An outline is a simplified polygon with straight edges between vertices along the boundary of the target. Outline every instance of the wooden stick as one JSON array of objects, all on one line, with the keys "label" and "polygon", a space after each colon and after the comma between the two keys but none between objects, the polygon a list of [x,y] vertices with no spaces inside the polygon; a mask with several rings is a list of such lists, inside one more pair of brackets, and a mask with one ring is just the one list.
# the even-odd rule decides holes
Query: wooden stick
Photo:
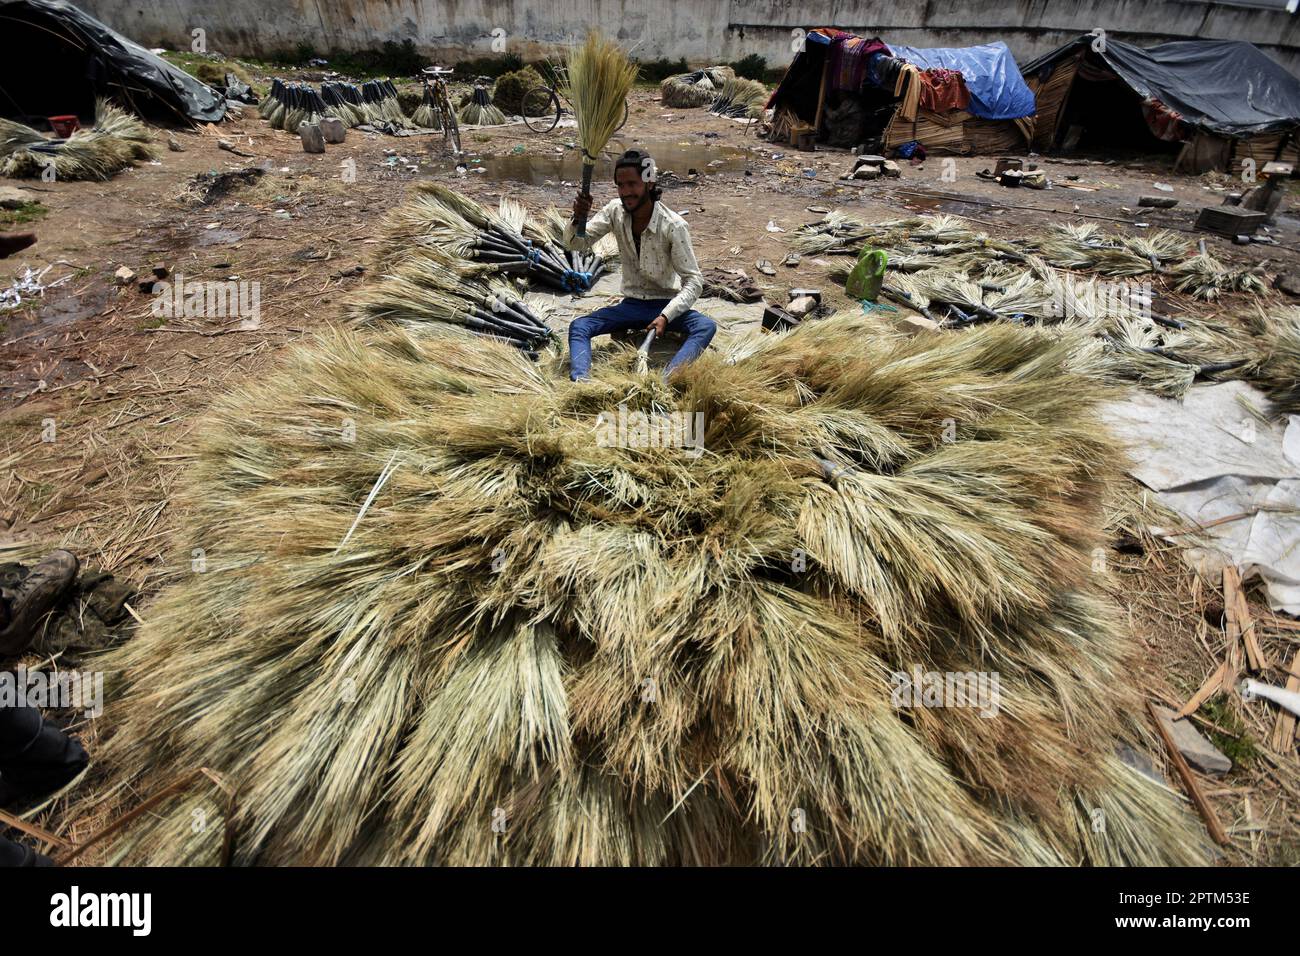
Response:
[{"label": "wooden stick", "polygon": [[1222,662],[1213,672],[1189,700],[1177,713],[1177,718],[1184,718],[1198,710],[1200,706],[1214,694],[1222,688],[1227,666],[1226,662]]},{"label": "wooden stick", "polygon": [[1164,743],[1174,765],[1195,806],[1202,817],[1212,838],[1219,846],[1228,846],[1230,841],[1195,779],[1189,766],[1173,740],[1172,736],[1155,710],[1151,702],[1147,699],[1146,704],[1149,713]]},{"label": "wooden stick", "polygon": [[824,104],[828,87],[830,70],[830,54],[828,49],[824,59],[817,106],[814,124],[814,140],[821,130]]},{"label": "wooden stick", "polygon": [[0,809],[0,822],[19,831],[36,838],[48,844],[65,848],[73,846],[70,842],[34,824],[29,824],[17,817]]},{"label": "wooden stick", "polygon": [[[1278,714],[1270,741],[1271,748],[1277,753],[1288,754],[1294,749],[1297,732],[1297,717],[1284,708],[1279,708]],[[1297,650],[1285,686],[1286,691],[1300,691],[1300,676],[1296,675],[1300,667],[1300,650]]]}]

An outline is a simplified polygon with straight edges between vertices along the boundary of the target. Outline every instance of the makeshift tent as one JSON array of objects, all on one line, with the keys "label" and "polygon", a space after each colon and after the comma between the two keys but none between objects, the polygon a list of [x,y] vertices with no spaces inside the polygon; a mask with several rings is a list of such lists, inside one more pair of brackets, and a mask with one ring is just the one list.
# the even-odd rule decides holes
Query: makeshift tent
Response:
[{"label": "makeshift tent", "polygon": [[863,38],[829,27],[808,32],[804,50],[798,53],[768,104],[774,111],[772,138],[797,143],[804,137],[842,146],[866,144],[875,149],[895,149],[915,140],[931,151],[958,153],[1003,152],[1024,149],[1033,132],[1035,101],[1005,43],[998,42],[969,48],[927,49],[887,45],[878,38]]},{"label": "makeshift tent", "polygon": [[222,95],[138,45],[65,0],[0,0],[0,115],[42,128],[48,116],[77,114],[84,122],[93,120],[97,98],[110,98],[144,117],[159,120],[217,123],[225,114],[225,100]]},{"label": "makeshift tent", "polygon": [[1238,41],[1175,41],[1144,49],[1113,39],[1085,35],[1024,66],[1025,80],[1038,99],[1038,120],[1032,148],[1043,153],[1057,148],[1126,146],[1138,151],[1182,151],[1178,165],[1194,172],[1238,167],[1243,159],[1252,158],[1260,168],[1269,161],[1297,162],[1296,130],[1300,125],[1300,81],[1250,43]]}]

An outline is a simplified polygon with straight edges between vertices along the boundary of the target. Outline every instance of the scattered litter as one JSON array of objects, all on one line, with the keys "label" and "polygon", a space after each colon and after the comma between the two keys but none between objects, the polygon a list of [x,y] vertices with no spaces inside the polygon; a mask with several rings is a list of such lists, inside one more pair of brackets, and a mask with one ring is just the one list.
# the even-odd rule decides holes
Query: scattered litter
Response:
[{"label": "scattered litter", "polygon": [[786,231],[775,224],[774,220],[769,220],[769,221],[765,228],[768,233],[778,233]]},{"label": "scattered litter", "polygon": [[54,265],[48,265],[38,273],[29,268],[25,268],[23,274],[17,278],[9,288],[0,290],[0,311],[16,308],[22,304],[24,298],[39,297],[48,289],[57,287],[70,279],[72,275],[66,276],[47,285],[42,284],[42,279]]}]

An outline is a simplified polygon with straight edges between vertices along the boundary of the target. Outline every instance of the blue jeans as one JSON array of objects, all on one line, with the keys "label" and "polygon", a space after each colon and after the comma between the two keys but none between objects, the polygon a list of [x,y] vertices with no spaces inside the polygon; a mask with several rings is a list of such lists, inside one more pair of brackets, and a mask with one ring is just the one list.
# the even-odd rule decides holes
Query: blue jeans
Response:
[{"label": "blue jeans", "polygon": [[[669,304],[669,299],[652,300],[625,298],[619,304],[602,308],[591,314],[573,321],[568,332],[572,380],[588,379],[591,365],[591,338],[620,331],[645,329]],[[716,332],[716,322],[697,311],[689,310],[668,323],[667,330],[685,333],[688,338],[664,371],[665,378],[679,367],[696,359],[708,345]]]}]

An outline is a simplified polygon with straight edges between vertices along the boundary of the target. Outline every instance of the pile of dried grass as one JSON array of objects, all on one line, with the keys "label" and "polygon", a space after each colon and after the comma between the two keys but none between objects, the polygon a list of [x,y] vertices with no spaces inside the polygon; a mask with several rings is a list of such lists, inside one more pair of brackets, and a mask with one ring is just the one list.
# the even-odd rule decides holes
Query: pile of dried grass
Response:
[{"label": "pile of dried grass", "polygon": [[1300,414],[1300,308],[1288,307],[1266,311],[1259,307],[1247,320],[1264,345],[1263,354],[1260,360],[1259,378],[1273,403],[1273,411],[1279,415]]},{"label": "pile of dried grass", "polygon": [[676,108],[695,108],[708,105],[714,101],[728,80],[734,79],[734,71],[728,66],[715,66],[709,68],[669,77],[661,82],[661,101],[664,106]]},{"label": "pile of dried grass", "polygon": [[[900,339],[859,317],[808,323],[786,336],[755,336],[729,357],[708,353],[666,383],[634,374],[630,349],[597,363],[593,382],[571,385],[560,357],[533,364],[512,348],[461,338],[327,334],[282,370],[219,402],[199,436],[183,494],[192,546],[206,549],[208,568],[164,590],[135,638],[106,658],[118,720],[100,759],[115,797],[207,767],[237,793],[230,830],[236,864],[1183,864],[1203,861],[1202,832],[1174,793],[1120,762],[1116,743],[1146,744],[1130,639],[1103,598],[1090,553],[1102,538],[1101,501],[1121,462],[1094,413],[1106,390],[1081,368],[1078,344],[1044,331],[994,325],[963,335]],[[212,863],[221,857],[228,795],[207,783],[136,818],[112,848],[113,859],[158,865]],[[997,716],[967,706],[897,708],[898,674],[996,672]],[[622,405],[642,432],[662,411],[704,415],[703,455],[599,441],[597,417]]]},{"label": "pile of dried grass", "polygon": [[0,127],[0,176],[15,178],[39,178],[47,168],[53,167],[55,178],[62,180],[106,180],[140,160],[152,160],[158,156],[150,129],[133,115],[102,99],[97,101],[95,124],[89,129],[79,129],[66,139],[48,139],[29,127],[7,120]]}]

